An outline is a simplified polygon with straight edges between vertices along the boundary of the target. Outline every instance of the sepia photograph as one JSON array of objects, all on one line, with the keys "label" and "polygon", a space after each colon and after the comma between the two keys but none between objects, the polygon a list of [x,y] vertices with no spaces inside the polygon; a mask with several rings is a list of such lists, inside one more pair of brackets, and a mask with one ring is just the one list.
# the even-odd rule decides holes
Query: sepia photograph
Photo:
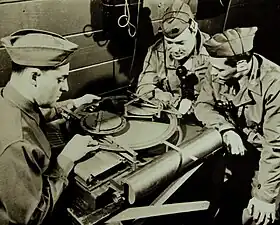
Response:
[{"label": "sepia photograph", "polygon": [[280,225],[280,34],[280,0],[0,0],[0,225],[237,225]]}]

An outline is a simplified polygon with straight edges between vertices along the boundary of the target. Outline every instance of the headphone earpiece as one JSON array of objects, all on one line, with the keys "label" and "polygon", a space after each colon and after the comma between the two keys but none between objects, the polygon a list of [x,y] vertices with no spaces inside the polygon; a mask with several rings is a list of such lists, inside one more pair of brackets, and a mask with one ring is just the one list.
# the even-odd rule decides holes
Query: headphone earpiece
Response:
[{"label": "headphone earpiece", "polygon": [[196,34],[198,30],[198,23],[192,19],[190,19],[189,24],[190,22],[190,27],[189,28],[191,32]]},{"label": "headphone earpiece", "polygon": [[32,80],[36,81],[37,77],[37,73],[33,73],[32,76]]}]

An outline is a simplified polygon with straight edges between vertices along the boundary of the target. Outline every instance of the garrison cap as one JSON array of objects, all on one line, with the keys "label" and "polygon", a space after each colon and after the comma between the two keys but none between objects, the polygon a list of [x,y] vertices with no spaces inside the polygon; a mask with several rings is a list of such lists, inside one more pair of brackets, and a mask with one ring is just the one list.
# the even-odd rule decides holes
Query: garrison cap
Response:
[{"label": "garrison cap", "polygon": [[240,55],[253,49],[253,43],[255,34],[258,29],[257,27],[248,27],[246,28],[241,28],[229,29],[221,33],[216,34],[204,43],[204,45],[210,56],[215,57],[229,57],[233,56]]},{"label": "garrison cap", "polygon": [[23,29],[11,34],[10,36],[5,37],[1,39],[2,45],[4,46],[13,62],[20,65],[36,67],[57,67],[68,63],[71,55],[78,49],[78,45],[74,44],[58,34],[47,31],[34,29]]},{"label": "garrison cap", "polygon": [[194,20],[194,14],[193,14],[189,5],[189,0],[174,0],[173,4],[169,7],[166,10],[162,18],[161,27],[164,35],[169,38],[174,38],[178,36],[187,28],[192,28],[196,22]]}]

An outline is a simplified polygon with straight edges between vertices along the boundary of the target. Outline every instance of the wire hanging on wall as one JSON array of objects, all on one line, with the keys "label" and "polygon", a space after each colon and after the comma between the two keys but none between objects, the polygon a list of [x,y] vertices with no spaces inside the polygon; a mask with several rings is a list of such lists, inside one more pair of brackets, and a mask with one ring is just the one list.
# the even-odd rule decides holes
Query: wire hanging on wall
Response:
[{"label": "wire hanging on wall", "polygon": [[[225,31],[226,27],[226,25],[228,18],[229,13],[232,1],[233,0],[229,0],[229,3],[228,4],[226,13],[223,26],[223,30],[221,31]],[[223,2],[220,0],[221,4]]]},{"label": "wire hanging on wall", "polygon": [[132,37],[133,37],[137,34],[136,33],[137,28],[131,23],[131,19],[129,5],[128,0],[125,0],[124,9],[124,14],[119,17],[117,23],[118,21],[118,26],[124,28],[124,27],[128,27],[128,34]]},{"label": "wire hanging on wall", "polygon": [[[129,77],[132,78],[132,71],[135,63],[136,53],[136,49],[138,40],[137,36],[140,17],[140,12],[143,0],[137,0],[137,2],[130,2],[130,0],[120,0],[117,4],[116,0],[102,0],[103,20],[103,30],[105,33],[107,40],[109,40],[117,38],[116,35],[120,34],[119,29],[115,29],[119,27],[120,29],[127,28],[128,36],[133,38],[134,46],[132,55],[132,60],[129,71]],[[133,9],[137,3],[137,13],[136,18]]]},{"label": "wire hanging on wall", "polygon": [[[136,53],[138,38],[137,36],[139,35],[136,35],[135,39],[134,40],[134,46],[132,58],[129,74],[129,77],[131,77],[133,68],[135,61]],[[136,27],[136,30],[135,34],[137,34],[138,34],[139,23],[140,15],[141,0],[138,0],[137,11]],[[132,77],[131,84],[134,80]]]}]

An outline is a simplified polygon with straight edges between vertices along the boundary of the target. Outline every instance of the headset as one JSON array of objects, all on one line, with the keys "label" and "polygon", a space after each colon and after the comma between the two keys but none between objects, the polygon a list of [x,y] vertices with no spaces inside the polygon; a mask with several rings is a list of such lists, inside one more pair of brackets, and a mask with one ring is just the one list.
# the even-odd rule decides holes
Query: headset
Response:
[{"label": "headset", "polygon": [[[176,74],[180,80],[181,82],[182,97],[184,98],[186,97],[191,100],[195,99],[194,92],[194,85],[198,83],[198,79],[195,74],[192,74],[187,76],[188,72],[188,70],[182,65],[176,69]],[[164,33],[162,30],[158,30],[163,34],[162,38],[164,58],[164,65],[166,81],[167,91],[171,93],[174,97],[174,93],[170,85],[170,83],[168,79],[168,71],[166,63],[167,56],[166,53],[166,47],[164,37]],[[170,11],[164,15],[166,16],[171,13],[171,14],[176,13],[184,13],[188,15],[189,16],[189,20],[188,21],[184,20],[182,21],[189,24],[188,28],[191,32],[196,34],[198,30],[198,24],[195,20],[190,17],[188,13],[178,10],[176,11]],[[164,80],[161,80],[163,81],[157,83],[157,86],[162,86]],[[167,20],[165,19],[170,19],[170,17],[165,18],[162,18],[162,24]]]}]

